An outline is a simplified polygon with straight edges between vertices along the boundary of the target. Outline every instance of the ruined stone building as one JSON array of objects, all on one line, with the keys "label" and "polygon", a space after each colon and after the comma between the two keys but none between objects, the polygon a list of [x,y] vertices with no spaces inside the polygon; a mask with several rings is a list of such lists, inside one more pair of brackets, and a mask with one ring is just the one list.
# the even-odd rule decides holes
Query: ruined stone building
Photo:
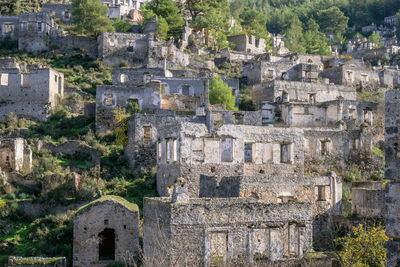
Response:
[{"label": "ruined stone building", "polygon": [[122,262],[138,255],[139,249],[139,210],[136,204],[131,203],[121,197],[115,196],[104,196],[80,208],[74,216],[73,241],[73,266],[80,267],[91,266],[104,267],[113,262]]},{"label": "ruined stone building", "polygon": [[8,172],[17,171],[15,172],[22,171],[26,173],[30,172],[32,168],[32,151],[26,140],[19,138],[6,138],[4,139],[0,139],[0,170]]},{"label": "ruined stone building", "polygon": [[[127,107],[130,102],[136,102],[143,113],[160,113],[169,114],[165,111],[184,112],[191,112],[193,115],[199,107],[203,105],[204,101],[204,82],[210,80],[207,78],[192,78],[186,76],[192,76],[190,72],[178,70],[148,69],[121,68],[114,70],[113,79],[113,85],[105,85],[97,87],[96,98],[96,126],[97,132],[102,132],[113,129],[113,111],[118,107]],[[238,105],[239,89],[239,81],[236,79],[224,79],[226,83],[232,87],[232,94],[236,96],[236,102]]]},{"label": "ruined stone building", "polygon": [[256,38],[256,37],[252,35],[248,36],[247,34],[240,34],[242,35],[230,36],[228,38],[228,42],[234,44],[234,50],[242,52],[244,52],[252,54],[262,54],[266,52],[266,48],[265,39],[263,38]]},{"label": "ruined stone building", "polygon": [[398,266],[400,262],[400,216],[398,212],[400,204],[400,197],[399,193],[400,187],[400,154],[399,150],[400,134],[400,91],[396,90],[386,91],[386,96],[385,100],[386,104],[385,109],[385,159],[386,163],[385,174],[385,178],[392,180],[391,182],[386,185],[386,235],[392,239],[388,241],[387,250],[387,266],[390,267]]},{"label": "ruined stone building", "polygon": [[37,13],[22,13],[18,16],[0,16],[0,30],[1,28],[0,37],[2,39],[8,37],[12,40],[18,41],[18,47],[20,51],[32,52],[49,50],[51,37],[58,34],[58,30],[53,20],[50,16],[48,12],[39,12]]},{"label": "ruined stone building", "polygon": [[2,59],[0,62],[0,88],[2,92],[0,95],[0,119],[11,112],[19,115],[44,121],[50,116],[53,109],[63,96],[64,86],[64,78],[63,74],[48,67],[37,65],[27,65],[24,63],[18,63],[13,59]]},{"label": "ruined stone building", "polygon": [[47,12],[49,13],[50,17],[55,18],[60,22],[64,24],[70,24],[72,21],[72,5],[70,4],[47,3],[46,3],[42,5],[42,11]]},{"label": "ruined stone building", "polygon": [[145,0],[102,0],[104,6],[105,5],[109,10],[108,17],[111,18],[122,18],[127,15],[133,10],[140,10],[140,7],[148,1]]},{"label": "ruined stone building", "polygon": [[251,198],[187,198],[187,186],[181,178],[174,187],[174,194],[172,198],[145,198],[143,234],[145,266],[214,266],[224,264],[235,266],[262,266],[273,263],[278,265],[282,264],[299,263],[303,256],[312,248],[312,216],[310,203],[264,203]]}]

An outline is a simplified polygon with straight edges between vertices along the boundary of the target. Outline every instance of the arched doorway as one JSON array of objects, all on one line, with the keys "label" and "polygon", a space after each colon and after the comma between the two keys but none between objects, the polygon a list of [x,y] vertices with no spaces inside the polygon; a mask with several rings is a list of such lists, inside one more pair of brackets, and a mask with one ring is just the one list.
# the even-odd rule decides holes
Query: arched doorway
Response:
[{"label": "arched doorway", "polygon": [[115,233],[114,229],[107,228],[100,232],[98,236],[99,238],[99,260],[115,260]]}]

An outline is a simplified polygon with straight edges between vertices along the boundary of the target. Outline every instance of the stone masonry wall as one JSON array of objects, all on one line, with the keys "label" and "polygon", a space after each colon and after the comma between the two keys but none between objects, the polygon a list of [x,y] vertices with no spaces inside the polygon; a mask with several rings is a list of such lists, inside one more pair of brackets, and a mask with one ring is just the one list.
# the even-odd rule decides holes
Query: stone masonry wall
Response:
[{"label": "stone masonry wall", "polygon": [[[301,259],[306,252],[311,248],[312,238],[312,216],[310,203],[292,203],[270,204],[258,202],[249,198],[211,199],[191,199],[187,202],[179,203],[170,203],[170,198],[146,198],[144,204],[144,223],[143,229],[144,251],[145,258],[153,260],[146,266],[161,266],[213,266],[216,262],[223,263],[233,266],[245,266],[250,264],[263,265],[274,263],[281,266],[291,260]],[[167,244],[160,245],[166,239]]]},{"label": "stone masonry wall", "polygon": [[386,187],[386,234],[393,239],[388,242],[387,251],[387,267],[393,267],[400,265],[400,216],[399,212],[400,202],[400,175],[400,154],[399,150],[400,134],[400,91],[396,90],[386,91],[385,122],[385,157],[386,163],[385,174],[385,178],[393,180]]}]

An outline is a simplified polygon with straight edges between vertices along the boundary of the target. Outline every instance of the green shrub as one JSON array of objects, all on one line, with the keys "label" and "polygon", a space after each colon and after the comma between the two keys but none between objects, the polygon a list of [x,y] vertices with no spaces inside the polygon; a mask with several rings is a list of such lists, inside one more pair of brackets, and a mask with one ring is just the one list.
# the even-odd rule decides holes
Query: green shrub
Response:
[{"label": "green shrub", "polygon": [[66,117],[68,114],[68,112],[65,107],[59,104],[60,105],[56,105],[53,111],[52,115],[52,119],[60,119]]},{"label": "green shrub", "polygon": [[342,199],[343,201],[347,201],[351,200],[351,189],[349,188],[345,188],[344,190],[343,188],[342,195]]},{"label": "green shrub", "polygon": [[362,176],[362,175],[360,171],[357,167],[351,167],[347,172],[344,178],[344,181],[347,182],[353,182],[361,180]]}]

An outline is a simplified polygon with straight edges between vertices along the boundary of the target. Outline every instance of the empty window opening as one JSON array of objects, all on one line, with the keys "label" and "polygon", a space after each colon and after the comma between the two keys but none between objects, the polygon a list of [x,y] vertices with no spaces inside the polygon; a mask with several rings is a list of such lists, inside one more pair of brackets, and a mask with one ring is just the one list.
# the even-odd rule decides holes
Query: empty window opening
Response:
[{"label": "empty window opening", "polygon": [[313,63],[312,59],[308,59],[307,63],[311,64],[312,63]]},{"label": "empty window opening", "polygon": [[104,93],[104,98],[103,102],[105,106],[113,106],[114,104],[114,98],[112,93]]},{"label": "empty window opening", "polygon": [[253,154],[252,156],[253,150],[253,144],[251,143],[245,143],[244,155],[245,161],[246,162],[252,162],[253,160]]},{"label": "empty window opening", "polygon": [[8,73],[4,73],[0,74],[0,85],[3,86],[8,86]]},{"label": "empty window opening", "polygon": [[225,264],[227,260],[228,250],[228,234],[223,232],[221,233],[211,233],[210,236],[210,250],[211,262],[211,266],[220,266]]},{"label": "empty window opening", "polygon": [[313,104],[315,103],[316,98],[316,94],[309,94],[309,102]]},{"label": "empty window opening", "polygon": [[287,73],[285,72],[283,72],[281,76],[281,80],[286,80],[287,78]]},{"label": "empty window opening", "polygon": [[325,186],[317,186],[318,190],[318,201],[326,201],[326,194],[325,190],[326,192]]},{"label": "empty window opening", "polygon": [[150,126],[143,126],[143,139],[146,141],[148,141],[152,139],[152,127]]},{"label": "empty window opening", "polygon": [[173,152],[172,158],[173,162],[176,162],[177,160],[177,140],[175,139],[173,139],[172,146],[172,154]]},{"label": "empty window opening", "polygon": [[369,80],[369,75],[367,74],[361,74],[361,78],[362,82],[368,82]]},{"label": "empty window opening", "polygon": [[274,70],[268,70],[267,78],[269,79],[273,79],[274,75]]},{"label": "empty window opening", "polygon": [[356,109],[352,107],[351,106],[348,110],[349,115],[349,119],[355,119],[356,117]]},{"label": "empty window opening", "polygon": [[235,113],[233,114],[234,120],[234,124],[243,124],[244,120],[243,121],[244,115],[239,113]]},{"label": "empty window opening", "polygon": [[161,160],[162,156],[162,143],[160,139],[158,142],[158,159]]},{"label": "empty window opening", "polygon": [[115,233],[114,229],[107,228],[103,230],[105,231],[100,232],[98,236],[99,238],[99,260],[115,260]]},{"label": "empty window opening", "polygon": [[170,139],[166,139],[166,158],[168,162],[171,160],[171,146],[170,142],[171,143]]},{"label": "empty window opening", "polygon": [[13,25],[11,24],[5,24],[4,26],[5,30],[5,34],[11,34],[13,31]]},{"label": "empty window opening", "polygon": [[37,25],[38,32],[42,32],[43,31],[43,27],[41,22],[38,22]]},{"label": "empty window opening", "polygon": [[353,145],[354,150],[358,150],[359,148],[359,140],[357,137],[355,140],[354,138]]},{"label": "empty window opening", "polygon": [[24,87],[29,87],[30,85],[29,75],[27,74],[21,74],[21,86]]},{"label": "empty window opening", "polygon": [[291,153],[290,148],[291,148],[290,144],[281,144],[281,163],[290,163],[291,161]]},{"label": "empty window opening", "polygon": [[372,115],[372,110],[368,108],[367,108],[363,110],[363,116],[364,122],[371,124],[372,124],[372,119],[373,113]]},{"label": "empty window opening", "polygon": [[129,98],[127,102],[127,112],[131,114],[141,113],[141,108],[139,102],[139,100],[135,98]]},{"label": "empty window opening", "polygon": [[120,82],[122,83],[126,83],[127,78],[126,80],[126,74],[120,74]]},{"label": "empty window opening", "polygon": [[107,219],[105,220],[104,221],[104,225],[108,225],[109,221]]},{"label": "empty window opening", "polygon": [[55,83],[57,83],[58,79],[57,80],[57,75],[54,76],[55,80]]},{"label": "empty window opening", "polygon": [[189,96],[190,94],[190,85],[182,85],[182,94],[186,96]]},{"label": "empty window opening", "polygon": [[330,140],[329,140],[325,139],[327,140],[323,140],[319,141],[321,142],[321,154],[322,156],[329,155],[330,153]]},{"label": "empty window opening", "polygon": [[282,94],[282,102],[289,102],[289,95],[287,91],[283,91]]},{"label": "empty window opening", "polygon": [[134,52],[136,48],[136,42],[130,42],[127,48],[127,51],[130,52]]},{"label": "empty window opening", "polygon": [[221,152],[221,162],[232,162],[232,138],[223,138],[221,142],[220,148]]}]

